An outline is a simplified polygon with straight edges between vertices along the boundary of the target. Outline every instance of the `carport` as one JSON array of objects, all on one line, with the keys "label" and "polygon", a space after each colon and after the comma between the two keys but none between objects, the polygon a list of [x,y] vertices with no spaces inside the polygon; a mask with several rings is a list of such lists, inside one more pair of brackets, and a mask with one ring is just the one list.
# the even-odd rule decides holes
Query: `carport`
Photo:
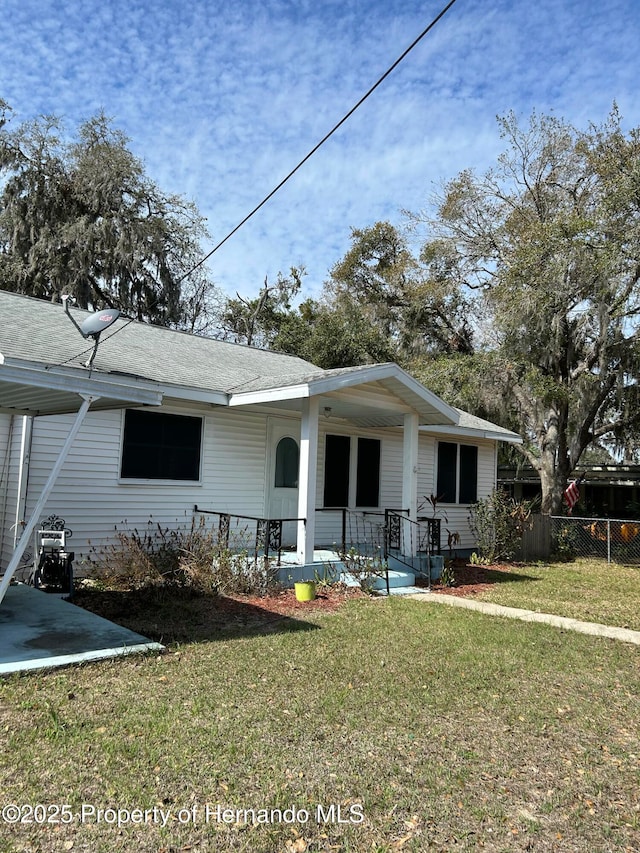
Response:
[{"label": "carport", "polygon": [[25,522],[22,533],[0,583],[0,673],[110,656],[144,648],[158,648],[158,644],[150,644],[140,636],[40,591],[10,584],[76,437],[89,410],[161,405],[162,393],[157,384],[133,375],[99,372],[78,366],[51,365],[25,359],[8,357],[0,353],[0,412],[37,417],[47,415],[76,413],[61,450],[30,516]]}]

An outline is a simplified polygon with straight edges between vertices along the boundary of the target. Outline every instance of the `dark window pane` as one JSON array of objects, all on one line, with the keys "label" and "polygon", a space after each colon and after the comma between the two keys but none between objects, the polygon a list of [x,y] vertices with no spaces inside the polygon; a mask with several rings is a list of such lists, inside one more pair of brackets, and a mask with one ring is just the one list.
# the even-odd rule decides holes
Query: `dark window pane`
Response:
[{"label": "dark window pane", "polygon": [[153,413],[140,410],[126,410],[125,419],[121,473],[122,478],[189,480],[197,481],[199,477],[202,418],[160,413]]},{"label": "dark window pane", "polygon": [[460,473],[459,502],[462,504],[474,503],[477,499],[477,479],[478,457],[478,448],[473,446],[460,445]]},{"label": "dark window pane", "polygon": [[327,435],[325,446],[324,495],[324,507],[348,507],[349,493],[350,436]]},{"label": "dark window pane", "polygon": [[358,438],[357,478],[356,493],[356,507],[377,507],[379,503],[380,461],[380,452],[381,444],[379,439]]},{"label": "dark window pane", "polygon": [[276,451],[275,478],[275,488],[297,488],[298,484],[299,456],[299,451],[297,443],[292,437],[284,437],[278,443]]},{"label": "dark window pane", "polygon": [[438,447],[437,493],[436,496],[440,502],[452,503],[456,503],[456,478],[457,456],[457,444],[445,442],[439,442]]}]

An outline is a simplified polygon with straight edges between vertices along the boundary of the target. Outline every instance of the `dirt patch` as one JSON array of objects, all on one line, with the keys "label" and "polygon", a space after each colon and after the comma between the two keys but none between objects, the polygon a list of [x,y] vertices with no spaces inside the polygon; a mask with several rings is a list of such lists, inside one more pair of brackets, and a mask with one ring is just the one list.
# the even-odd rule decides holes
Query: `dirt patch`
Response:
[{"label": "dirt patch", "polygon": [[335,611],[347,601],[364,595],[359,588],[336,585],[320,588],[315,600],[308,602],[297,602],[294,590],[278,590],[265,595],[209,595],[185,588],[159,587],[128,591],[79,588],[74,595],[73,603],[153,640],[164,643],[190,642],[208,640],[232,634],[260,633],[304,627],[307,619],[315,613]]},{"label": "dirt patch", "polygon": [[[468,563],[456,563],[453,569],[455,581],[452,587],[444,587],[438,582],[432,583],[431,590],[438,593],[462,597],[473,597],[485,591],[492,586],[498,583],[513,579],[515,571],[519,567],[515,564],[495,564],[488,566],[481,566]],[[416,580],[417,586],[428,586],[427,581]]]}]

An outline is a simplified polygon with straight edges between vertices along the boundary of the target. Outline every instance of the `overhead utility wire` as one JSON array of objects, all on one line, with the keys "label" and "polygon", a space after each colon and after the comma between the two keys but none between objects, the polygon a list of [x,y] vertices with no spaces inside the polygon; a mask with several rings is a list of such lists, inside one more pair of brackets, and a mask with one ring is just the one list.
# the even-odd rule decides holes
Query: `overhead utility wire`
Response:
[{"label": "overhead utility wire", "polygon": [[[433,28],[456,2],[455,0],[449,2],[382,75],[344,116],[340,120],[305,156],[233,229],[191,268],[178,279],[177,284],[181,283],[212,256],[216,252],[279,191],[319,149],[356,111]],[[114,336],[133,322],[133,317],[105,337],[103,342]],[[62,363],[62,366],[92,350],[90,348]]]},{"label": "overhead utility wire", "polygon": [[271,191],[252,211],[248,214],[212,249],[186,273],[178,280],[178,284],[190,275],[215,253],[284,186],[290,179],[316,152],[353,114],[395,69],[439,21],[454,4],[457,0],[451,0],[420,34],[360,99],[343,117]]}]

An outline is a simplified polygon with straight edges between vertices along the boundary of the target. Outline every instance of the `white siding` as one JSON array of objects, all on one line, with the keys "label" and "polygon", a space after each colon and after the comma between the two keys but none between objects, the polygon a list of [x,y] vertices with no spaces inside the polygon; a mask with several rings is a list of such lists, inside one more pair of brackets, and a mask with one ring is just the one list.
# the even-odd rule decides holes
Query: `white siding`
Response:
[{"label": "white siding", "polygon": [[[266,420],[264,416],[222,409],[204,415],[196,410],[178,409],[178,413],[204,416],[201,475],[201,482],[181,482],[133,481],[119,478],[124,413],[117,411],[89,413],[70,453],[47,505],[45,515],[54,513],[64,518],[74,534],[69,544],[75,552],[77,562],[113,539],[115,527],[144,529],[149,521],[171,527],[190,524],[195,503],[202,508],[260,516],[264,509],[264,471]],[[35,419],[27,508],[27,513],[31,512],[68,431],[73,416],[54,416]]]},{"label": "white siding", "polygon": [[[114,539],[115,527],[144,529],[149,521],[165,526],[190,525],[194,506],[241,515],[265,516],[267,499],[266,490],[268,419],[275,412],[255,409],[197,407],[163,407],[163,411],[202,416],[203,422],[201,482],[132,481],[119,478],[124,412],[118,411],[89,413],[72,448],[43,515],[58,514],[74,532],[69,544],[76,554],[76,563]],[[401,508],[402,488],[403,432],[401,428],[357,428],[342,420],[320,418],[316,506],[323,506],[325,437],[327,433],[381,439],[380,509]],[[26,509],[28,518],[70,428],[74,415],[35,418]],[[12,439],[8,448],[10,417],[0,417],[0,465],[4,464],[4,478],[0,492],[0,509],[5,508],[1,558],[5,564],[14,545],[10,527],[15,521],[20,443],[22,418],[15,418]],[[435,449],[438,435],[421,435],[419,445],[418,496],[420,500],[435,492]],[[466,439],[461,443],[478,445],[478,497],[487,496],[495,484],[495,442]],[[446,529],[461,533],[461,548],[475,547],[468,524],[468,506],[443,505],[443,548],[446,544]],[[341,540],[341,514],[336,512],[318,513],[316,521],[316,544],[328,546]]]},{"label": "white siding", "polygon": [[[496,443],[488,440],[460,439],[445,435],[441,437],[432,434],[426,435],[422,434],[420,440],[418,495],[418,505],[437,491],[436,466],[438,440],[478,446],[478,471],[477,494],[478,499],[488,496],[496,485]],[[442,503],[438,505],[437,515],[442,521],[442,549],[446,550],[448,532],[459,532],[461,540],[458,549],[471,549],[477,546],[469,525],[469,506],[465,504]],[[423,510],[423,514],[428,516],[432,514],[431,506],[427,504]]]}]

